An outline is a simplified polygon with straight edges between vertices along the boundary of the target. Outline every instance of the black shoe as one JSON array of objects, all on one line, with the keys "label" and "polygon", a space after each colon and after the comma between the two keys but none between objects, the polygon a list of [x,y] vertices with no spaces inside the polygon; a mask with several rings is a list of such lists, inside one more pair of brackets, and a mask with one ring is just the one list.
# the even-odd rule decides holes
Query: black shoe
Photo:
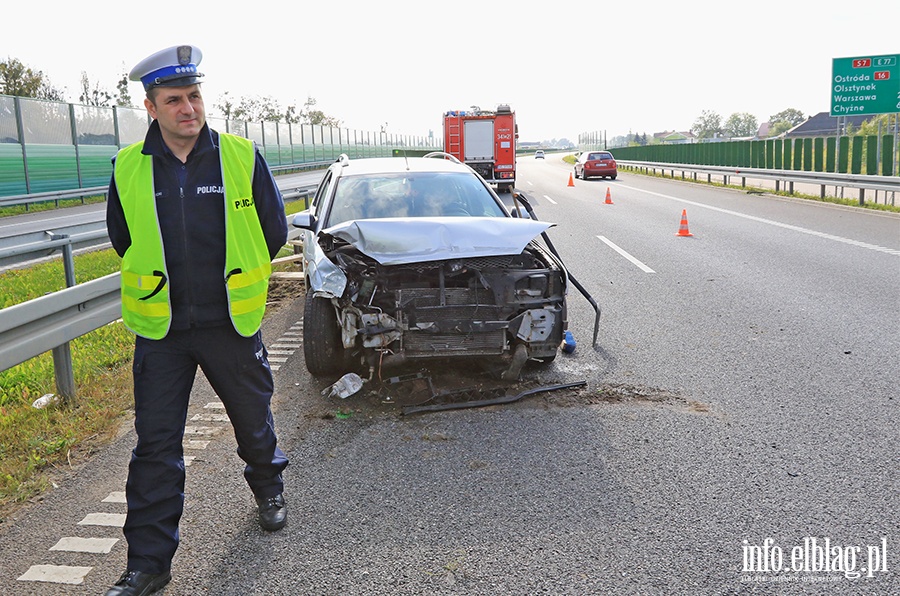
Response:
[{"label": "black shoe", "polygon": [[138,571],[127,570],[116,583],[106,592],[106,596],[145,596],[153,593],[164,587],[171,579],[171,572],[167,572],[160,574],[150,574]]},{"label": "black shoe", "polygon": [[287,512],[285,503],[282,493],[276,496],[268,498],[256,498],[258,506],[258,517],[260,526],[265,530],[270,531],[275,531],[279,530],[285,525]]}]

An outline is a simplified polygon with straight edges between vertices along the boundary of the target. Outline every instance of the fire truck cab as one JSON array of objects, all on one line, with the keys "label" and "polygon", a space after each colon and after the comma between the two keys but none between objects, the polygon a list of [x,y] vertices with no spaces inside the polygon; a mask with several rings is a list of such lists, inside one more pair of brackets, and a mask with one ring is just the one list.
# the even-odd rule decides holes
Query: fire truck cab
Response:
[{"label": "fire truck cab", "polygon": [[507,104],[500,104],[495,111],[486,111],[474,106],[469,110],[457,110],[449,111],[444,114],[444,150],[472,168],[489,183],[497,186],[498,191],[503,192],[511,191],[515,185],[516,153],[518,134],[514,111]]}]

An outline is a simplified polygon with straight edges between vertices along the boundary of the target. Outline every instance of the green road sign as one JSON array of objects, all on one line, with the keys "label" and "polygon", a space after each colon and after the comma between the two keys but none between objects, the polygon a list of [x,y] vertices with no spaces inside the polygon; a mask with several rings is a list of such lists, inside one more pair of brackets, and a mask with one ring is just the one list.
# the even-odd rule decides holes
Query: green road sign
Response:
[{"label": "green road sign", "polygon": [[831,116],[880,114],[900,112],[900,55],[883,55],[879,56],[863,56],[833,59],[831,98]]}]

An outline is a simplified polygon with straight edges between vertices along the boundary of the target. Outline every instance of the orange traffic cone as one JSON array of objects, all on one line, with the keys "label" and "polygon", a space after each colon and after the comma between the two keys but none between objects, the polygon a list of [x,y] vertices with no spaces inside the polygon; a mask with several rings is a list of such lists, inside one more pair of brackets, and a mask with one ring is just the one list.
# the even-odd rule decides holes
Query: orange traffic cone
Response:
[{"label": "orange traffic cone", "polygon": [[568,184],[569,187],[575,187],[572,173],[570,171],[570,174]]},{"label": "orange traffic cone", "polygon": [[606,204],[613,204],[613,202],[611,199],[610,189],[608,186],[606,194],[605,203]]},{"label": "orange traffic cone", "polygon": [[686,214],[686,210],[683,210],[681,218],[680,226],[679,230],[676,234],[676,236],[693,236],[693,234],[689,231],[687,218]]}]

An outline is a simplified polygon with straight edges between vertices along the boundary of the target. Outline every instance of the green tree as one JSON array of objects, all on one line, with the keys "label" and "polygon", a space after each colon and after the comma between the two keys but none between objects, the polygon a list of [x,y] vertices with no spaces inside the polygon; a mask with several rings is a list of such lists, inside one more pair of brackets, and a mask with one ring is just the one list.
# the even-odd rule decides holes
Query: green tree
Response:
[{"label": "green tree", "polygon": [[92,83],[89,78],[86,72],[82,71],[81,76],[81,84],[82,92],[78,99],[84,105],[101,107],[108,107],[113,97],[109,92],[102,90],[97,82]]},{"label": "green tree", "polygon": [[128,89],[129,85],[128,73],[123,73],[122,78],[117,83],[117,87],[116,106],[121,107],[134,107],[130,93]]},{"label": "green tree", "polygon": [[733,113],[726,121],[724,125],[724,131],[727,136],[732,137],[748,137],[753,136],[757,133],[759,126],[757,118],[750,114],[746,113]]},{"label": "green tree", "polygon": [[304,122],[308,124],[328,126],[338,128],[342,122],[338,119],[327,115],[320,110],[313,109],[317,102],[314,98],[308,97],[301,115]]},{"label": "green tree", "polygon": [[42,71],[36,71],[24,65],[20,60],[11,57],[0,63],[0,94],[58,101],[65,101],[64,93],[53,86]]},{"label": "green tree", "polygon": [[788,108],[769,117],[770,128],[769,129],[769,136],[777,136],[784,132],[807,120],[802,111],[792,108]]},{"label": "green tree", "polygon": [[723,133],[722,123],[722,119],[720,115],[714,111],[707,110],[703,110],[700,116],[698,116],[690,130],[695,136],[701,139],[715,138]]},{"label": "green tree", "polygon": [[298,110],[296,106],[292,105],[282,108],[278,101],[271,97],[242,97],[235,101],[226,91],[213,107],[222,112],[223,118],[250,121],[271,121],[293,123],[312,124],[336,127],[341,126],[341,121],[336,118],[327,115],[320,110],[313,109],[317,102],[313,97],[308,98],[302,109]]},{"label": "green tree", "polygon": [[854,132],[848,124],[846,134],[849,136],[854,134],[864,136],[879,135],[879,126],[882,135],[889,134],[893,131],[893,124],[891,118],[892,114],[883,114],[873,117],[861,123],[858,130]]}]

